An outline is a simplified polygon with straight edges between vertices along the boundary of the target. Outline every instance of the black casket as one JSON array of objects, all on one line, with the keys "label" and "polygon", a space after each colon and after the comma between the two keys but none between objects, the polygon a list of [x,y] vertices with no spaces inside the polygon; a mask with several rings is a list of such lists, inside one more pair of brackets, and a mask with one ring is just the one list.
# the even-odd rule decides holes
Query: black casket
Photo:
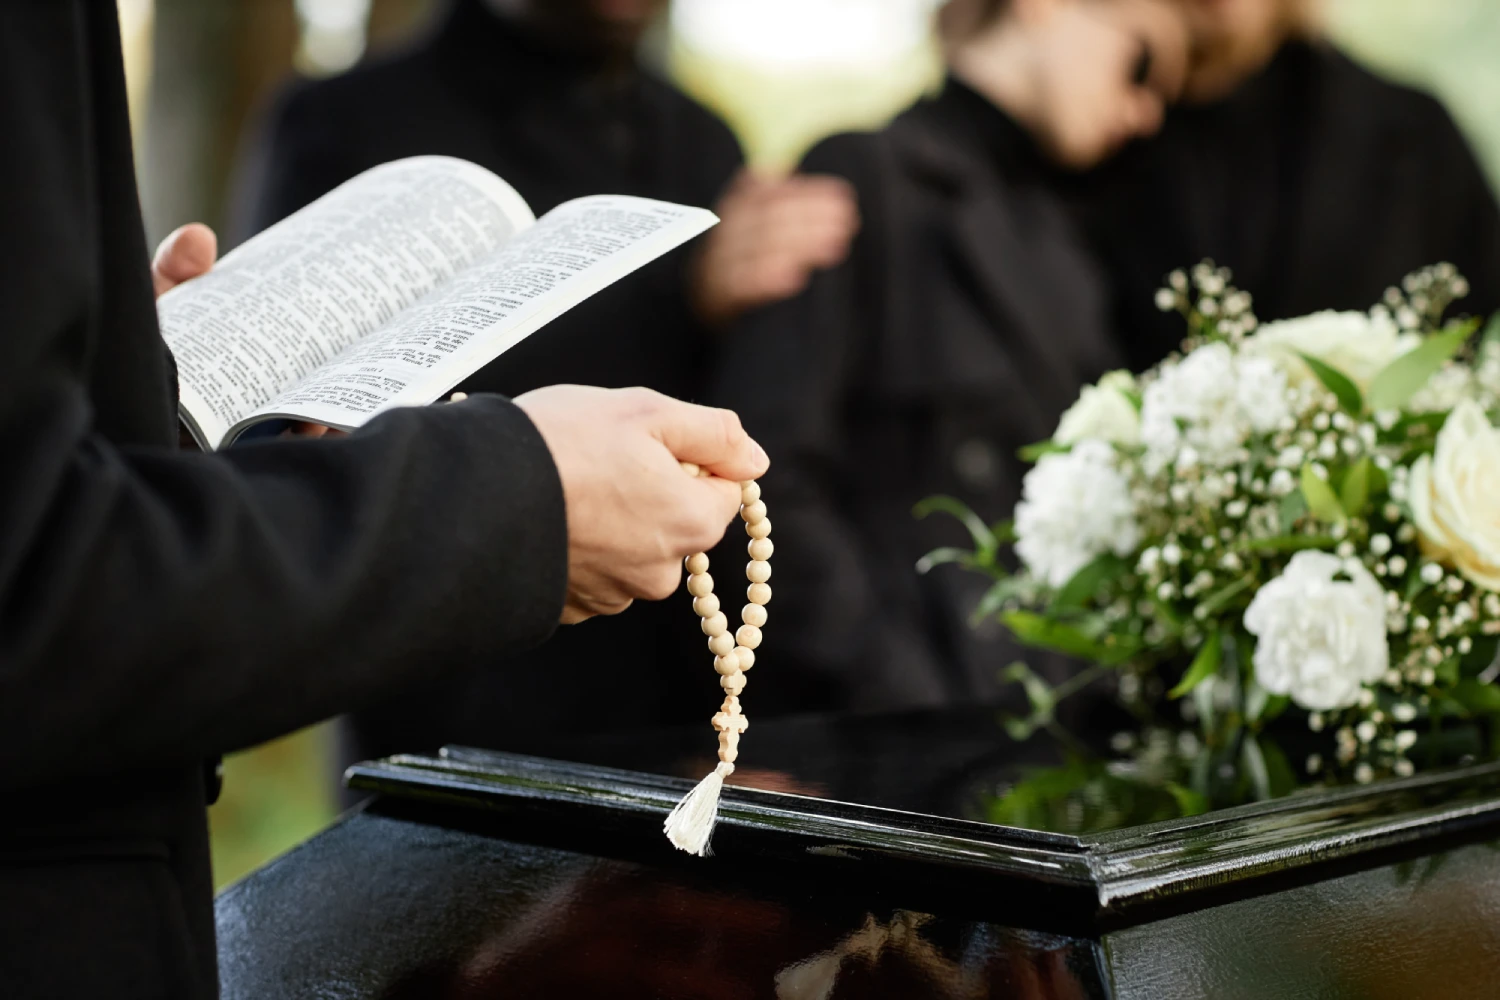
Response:
[{"label": "black casket", "polygon": [[581,763],[453,748],[436,757],[408,756],[353,767],[349,783],[376,795],[332,828],[222,893],[216,905],[225,998],[684,998],[806,1000],[845,998],[1255,998],[1500,998],[1500,767],[1477,748],[1403,778],[1286,788],[1284,754],[1243,747],[1212,776],[1262,799],[1218,809],[1183,782],[1140,778],[1150,754],[1096,751],[1058,733],[1012,741],[989,708],[882,716],[808,717],[755,724],[743,747],[739,784],[726,787],[711,858],[688,857],[672,849],[660,832],[665,813],[711,764],[712,732],[698,727],[566,748]]}]

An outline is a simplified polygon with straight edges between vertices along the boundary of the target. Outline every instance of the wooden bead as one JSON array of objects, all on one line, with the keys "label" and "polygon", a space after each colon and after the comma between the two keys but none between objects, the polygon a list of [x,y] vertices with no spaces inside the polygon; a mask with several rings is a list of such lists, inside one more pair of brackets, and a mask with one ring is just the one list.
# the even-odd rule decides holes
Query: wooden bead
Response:
[{"label": "wooden bead", "polygon": [[687,580],[687,588],[692,597],[705,597],[713,592],[713,581],[711,576],[706,573],[690,575]]},{"label": "wooden bead", "polygon": [[752,560],[747,564],[746,571],[747,579],[753,583],[765,583],[771,578],[771,567],[769,563],[761,560]]},{"label": "wooden bead", "polygon": [[685,561],[685,566],[688,573],[692,575],[696,575],[707,574],[709,567],[709,561],[708,556],[704,553],[698,553],[688,557]]},{"label": "wooden bead", "polygon": [[737,670],[729,674],[722,674],[720,681],[721,687],[726,694],[737,696],[744,690],[746,679],[742,671]]},{"label": "wooden bead", "polygon": [[712,636],[708,639],[708,647],[715,656],[724,656],[734,651],[735,645],[734,637],[727,632]]},{"label": "wooden bead", "polygon": [[767,509],[763,501],[757,500],[751,503],[743,505],[741,509],[741,516],[746,524],[756,524],[766,519]]},{"label": "wooden bead", "polygon": [[702,468],[696,464],[684,461],[679,463],[683,472],[692,477],[698,478],[702,475]]},{"label": "wooden bead", "polygon": [[739,660],[740,667],[742,671],[747,671],[753,667],[755,662],[755,653],[749,648],[742,646],[736,646],[735,653]]},{"label": "wooden bead", "polygon": [[752,650],[757,649],[762,640],[762,634],[760,629],[753,625],[745,624],[738,629],[735,635],[738,644]]},{"label": "wooden bead", "polygon": [[752,538],[763,538],[768,537],[771,532],[771,523],[768,518],[753,524],[746,524],[746,533]]},{"label": "wooden bead", "polygon": [[460,391],[452,393],[450,397],[450,401],[455,403],[464,401],[468,398],[468,394]]},{"label": "wooden bead", "polygon": [[742,503],[747,505],[753,503],[761,498],[761,489],[757,481],[749,481],[742,484]]},{"label": "wooden bead", "polygon": [[748,553],[753,560],[765,561],[770,559],[775,547],[769,538],[757,538],[750,541],[747,547]]},{"label": "wooden bead", "polygon": [[747,589],[747,598],[751,603],[764,606],[770,602],[772,595],[772,591],[768,584],[762,583],[753,583]]},{"label": "wooden bead", "polygon": [[702,620],[702,630],[705,635],[714,636],[722,634],[728,631],[728,620],[722,611]]},{"label": "wooden bead", "polygon": [[714,670],[722,677],[741,672],[737,654],[731,649],[730,653],[714,657]]},{"label": "wooden bead", "polygon": [[768,618],[768,614],[764,606],[754,603],[745,605],[742,609],[741,616],[743,623],[759,628],[765,625]]},{"label": "wooden bead", "polygon": [[720,599],[715,595],[710,593],[693,599],[693,611],[701,618],[711,617],[721,609]]}]

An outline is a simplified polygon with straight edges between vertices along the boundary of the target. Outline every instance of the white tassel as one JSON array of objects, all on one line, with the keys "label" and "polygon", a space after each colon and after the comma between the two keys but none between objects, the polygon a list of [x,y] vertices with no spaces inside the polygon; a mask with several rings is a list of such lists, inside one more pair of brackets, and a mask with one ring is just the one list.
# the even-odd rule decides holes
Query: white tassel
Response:
[{"label": "white tassel", "polygon": [[724,781],[734,770],[734,764],[721,761],[713,771],[690,790],[668,815],[664,824],[664,832],[674,846],[695,856],[705,856],[711,853],[709,843],[717,818],[719,800]]}]

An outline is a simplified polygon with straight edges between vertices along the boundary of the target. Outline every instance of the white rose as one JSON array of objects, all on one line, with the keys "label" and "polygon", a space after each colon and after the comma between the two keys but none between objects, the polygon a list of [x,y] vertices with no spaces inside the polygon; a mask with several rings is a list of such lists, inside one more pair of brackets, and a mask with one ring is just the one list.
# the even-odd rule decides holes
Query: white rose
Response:
[{"label": "white rose", "polygon": [[1397,358],[1418,346],[1422,339],[1419,334],[1401,332],[1389,316],[1372,316],[1366,313],[1325,311],[1299,318],[1266,324],[1244,342],[1242,349],[1274,359],[1295,383],[1316,381],[1316,377],[1299,355],[1304,354],[1316,358],[1347,376],[1365,393],[1378,373]]},{"label": "white rose", "polygon": [[1434,455],[1420,457],[1411,468],[1408,489],[1408,502],[1425,551],[1434,558],[1454,566],[1475,585],[1491,590],[1500,590],[1500,432],[1492,426],[1480,406],[1472,401],[1463,401],[1451,412],[1438,436]]},{"label": "white rose", "polygon": [[1083,440],[1068,452],[1045,455],[1023,479],[1023,497],[1015,510],[1016,553],[1032,574],[1055,589],[1064,586],[1077,572],[1100,555],[1111,551],[1123,557],[1134,551],[1140,536],[1127,480],[1118,467],[1113,446],[1097,440]]},{"label": "white rose", "polygon": [[1097,385],[1084,388],[1078,400],[1062,416],[1054,440],[1058,444],[1070,445],[1085,439],[1095,439],[1125,445],[1136,445],[1140,439],[1140,418],[1135,406],[1127,395],[1136,391],[1135,378],[1127,371],[1115,371],[1105,375]]},{"label": "white rose", "polygon": [[1274,694],[1289,695],[1299,706],[1320,712],[1356,705],[1363,685],[1375,682],[1387,671],[1389,661],[1384,591],[1362,564],[1323,552],[1303,551],[1293,557],[1283,573],[1262,587],[1243,616],[1246,629],[1258,639],[1253,657],[1256,677],[1263,688]]}]

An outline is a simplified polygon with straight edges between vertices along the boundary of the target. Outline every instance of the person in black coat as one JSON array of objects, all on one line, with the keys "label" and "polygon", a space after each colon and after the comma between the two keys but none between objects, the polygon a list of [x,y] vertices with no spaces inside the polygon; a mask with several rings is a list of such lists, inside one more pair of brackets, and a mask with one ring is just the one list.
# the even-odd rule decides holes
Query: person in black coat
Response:
[{"label": "person in black coat", "polygon": [[880,133],[836,136],[812,150],[803,168],[847,177],[857,192],[863,225],[846,262],[818,277],[802,295],[747,317],[731,340],[712,399],[739,407],[749,429],[776,450],[777,465],[764,484],[776,526],[777,626],[763,657],[772,673],[756,689],[757,709],[822,705],[880,709],[994,699],[1002,692],[1001,670],[1021,652],[992,629],[977,633],[968,622],[987,583],[950,567],[920,577],[915,564],[930,549],[968,541],[951,519],[915,520],[912,505],[934,493],[959,496],[989,522],[1011,516],[1024,470],[1016,449],[1048,438],[1082,386],[1116,365],[1098,276],[1058,192],[1065,172],[1095,163],[1131,136],[1154,130],[1183,70],[1186,34],[1171,7],[1150,2],[1077,0],[954,1],[943,14],[951,72],[939,96],[916,104]]},{"label": "person in black coat", "polygon": [[[340,440],[267,441],[212,455],[178,451],[175,373],[157,326],[135,181],[115,5],[104,0],[32,0],[0,6],[0,244],[6,248],[0,279],[0,786],[0,991],[7,997],[213,998],[217,985],[206,812],[214,759],[397,690],[423,675],[455,673],[542,641],[557,625],[675,590],[682,556],[719,538],[739,503],[736,483],[687,477],[677,459],[705,464],[733,480],[760,473],[766,461],[731,416],[643,392],[567,387],[390,413]],[[158,288],[203,271],[212,257],[211,237],[200,227],[179,233],[159,261]]]},{"label": "person in black coat", "polygon": [[[601,3],[596,0],[456,0],[429,35],[404,52],[329,80],[298,84],[274,107],[247,169],[242,197],[250,231],[267,226],[369,167],[412,154],[446,154],[479,163],[515,186],[538,215],[571,198],[602,193],[629,194],[716,208],[724,221],[696,246],[667,256],[581,305],[479,372],[461,389],[513,393],[555,383],[648,387],[685,399],[699,396],[720,328],[746,306],[795,292],[813,269],[840,257],[855,226],[852,199],[841,182],[819,177],[777,182],[737,173],[741,162],[738,144],[725,125],[691,99],[636,66],[635,43],[664,0]],[[498,674],[424,684],[353,720],[349,757],[359,759],[456,743],[519,750],[552,749],[564,728],[571,736],[609,727],[650,725],[691,719],[703,691],[680,682],[702,652],[690,607],[671,603],[569,632]],[[570,721],[563,696],[578,689],[578,674],[605,654],[613,669],[589,682],[595,698],[615,709]]]},{"label": "person in black coat", "polygon": [[1391,287],[1419,268],[1448,260],[1468,277],[1473,292],[1459,309],[1483,316],[1500,308],[1500,206],[1469,146],[1441,105],[1425,94],[1383,80],[1313,37],[1303,0],[1181,0],[1193,16],[1196,47],[1185,104],[1171,111],[1161,134],[1107,165],[1088,183],[1085,201],[1093,243],[1111,277],[1114,314],[1135,371],[1153,365],[1178,345],[1181,321],[1154,310],[1153,295],[1169,272],[1209,258],[1233,270],[1236,285],[1253,294],[1256,314],[1264,322],[1328,309],[1367,310]]}]

